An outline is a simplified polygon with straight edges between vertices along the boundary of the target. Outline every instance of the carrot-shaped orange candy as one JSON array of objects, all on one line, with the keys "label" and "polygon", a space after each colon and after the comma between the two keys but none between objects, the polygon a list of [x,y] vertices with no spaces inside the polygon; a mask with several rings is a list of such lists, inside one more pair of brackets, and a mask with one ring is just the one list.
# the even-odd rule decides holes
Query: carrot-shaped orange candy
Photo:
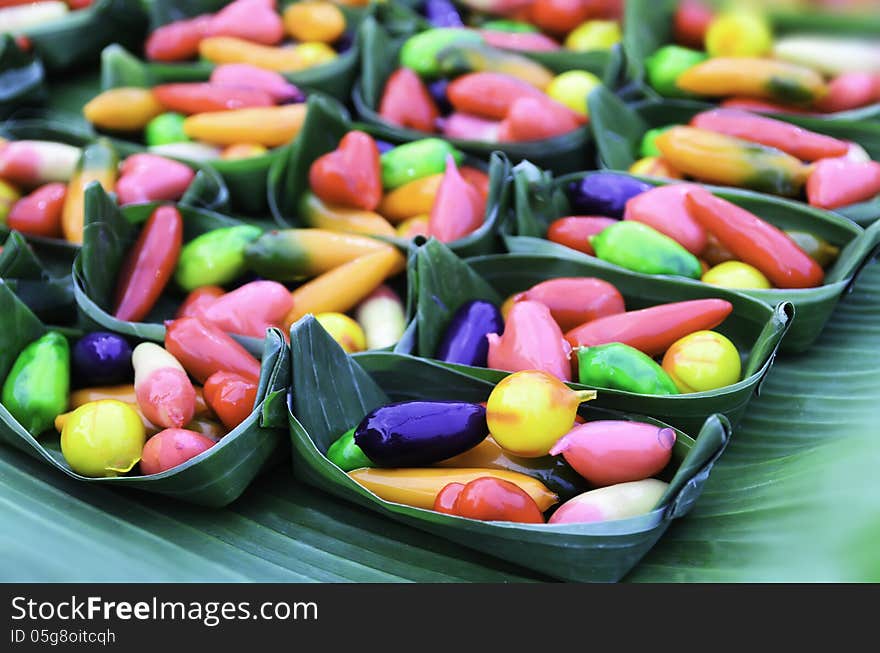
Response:
[{"label": "carrot-shaped orange candy", "polygon": [[732,136],[778,149],[804,161],[814,161],[818,159],[842,156],[848,151],[849,144],[842,140],[816,133],[789,123],[735,109],[715,109],[698,114],[691,119],[690,126]]},{"label": "carrot-shaped orange candy", "polygon": [[103,138],[84,148],[76,171],[69,182],[62,214],[61,226],[65,239],[74,243],[81,243],[83,238],[84,210],[84,198],[86,189],[93,181],[98,181],[107,192],[112,192],[116,181],[118,160],[116,153],[109,140]]},{"label": "carrot-shaped orange candy", "polygon": [[644,309],[611,315],[590,321],[567,332],[564,336],[573,347],[587,347],[611,343],[624,343],[650,356],[658,356],[666,351],[677,340],[696,331],[711,329],[723,322],[733,309],[731,302],[720,299],[701,299],[659,305]]},{"label": "carrot-shaped orange candy", "polygon": [[740,260],[758,269],[778,288],[809,288],[821,285],[824,279],[823,269],[782,231],[751,213],[702,189],[693,189],[686,197],[686,205],[692,217],[717,238],[719,242]]}]

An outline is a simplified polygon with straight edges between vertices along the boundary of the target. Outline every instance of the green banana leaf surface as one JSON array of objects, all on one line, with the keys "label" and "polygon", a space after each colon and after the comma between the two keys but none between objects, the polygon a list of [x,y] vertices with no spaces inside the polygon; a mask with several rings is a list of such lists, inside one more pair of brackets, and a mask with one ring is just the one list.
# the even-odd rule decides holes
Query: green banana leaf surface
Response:
[{"label": "green banana leaf surface", "polygon": [[[206,506],[216,507],[225,505],[237,498],[266,465],[279,459],[286,448],[283,427],[286,390],[289,374],[287,345],[280,330],[269,330],[264,342],[252,353],[263,358],[255,408],[248,418],[207,451],[168,471],[148,476],[133,475],[110,478],[89,478],[81,476],[72,470],[61,453],[58,434],[54,432],[43,434],[38,441],[0,404],[0,440],[27,453],[76,480],[88,484],[127,486]],[[0,330],[0,376],[5,378],[15,359],[24,347],[47,331],[47,327],[21,302],[4,282],[0,281],[0,314],[4,328]]]},{"label": "green banana leaf surface", "polygon": [[[698,433],[706,416],[715,413],[724,414],[734,427],[742,417],[750,400],[769,370],[792,319],[794,308],[785,301],[774,308],[740,294],[706,286],[681,285],[671,278],[657,279],[649,285],[610,268],[598,268],[579,261],[537,255],[519,254],[488,255],[461,260],[436,240],[430,240],[416,251],[410,263],[416,269],[410,275],[410,284],[416,283],[415,341],[396,347],[395,351],[433,359],[456,310],[466,302],[481,299],[499,306],[504,298],[547,280],[564,277],[597,277],[613,284],[622,293],[628,311],[659,304],[705,298],[721,298],[733,303],[733,312],[716,330],[731,339],[744,358],[742,380],[731,386],[712,391],[668,396],[655,396],[597,388],[598,396],[591,404],[598,407],[649,415],[691,433]],[[498,370],[453,364],[439,363],[460,373],[496,383],[509,373]],[[591,387],[572,382],[570,386],[579,390]]]},{"label": "green banana leaf surface", "polygon": [[57,257],[53,256],[42,259],[38,256],[35,250],[19,232],[13,231],[7,237],[0,253],[0,276],[21,301],[43,321],[56,325],[76,323],[77,313],[70,271],[71,259],[65,256]]},{"label": "green banana leaf surface", "polygon": [[[314,94],[308,101],[308,112],[303,128],[298,136],[285,150],[272,166],[269,175],[269,203],[272,215],[281,227],[306,226],[299,216],[301,201],[305,193],[309,191],[309,171],[313,162],[323,155],[334,150],[343,136],[359,126],[351,122],[344,108],[330,98]],[[455,251],[467,255],[472,255],[500,251],[501,247],[498,231],[510,212],[509,189],[510,164],[503,153],[492,153],[488,166],[489,188],[484,223],[474,232],[450,244]],[[394,238],[395,243],[403,249],[409,248],[409,241]],[[479,161],[467,162],[485,169],[485,164]]]},{"label": "green banana leaf surface", "polygon": [[[673,43],[673,19],[679,0],[627,0],[624,8],[623,41],[628,76],[641,91],[641,95],[647,98],[658,99],[662,98],[647,82],[645,72],[645,60],[662,46]],[[776,34],[802,33],[807,34],[826,34],[830,36],[875,36],[880,28],[880,18],[870,11],[849,14],[839,11],[833,13],[803,9],[777,8],[767,7],[767,12]],[[880,101],[858,109],[817,115],[815,119],[826,122],[861,120],[876,120],[880,115]],[[793,117],[787,114],[772,114],[775,118],[786,119]],[[714,106],[707,102],[702,102],[704,109]]]},{"label": "green banana leaf surface", "polygon": [[[398,53],[402,44],[411,33],[393,35],[378,21],[369,17],[362,23],[359,34],[361,53],[361,75],[354,89],[352,97],[357,114],[365,121],[367,130],[379,137],[394,143],[407,142],[427,137],[426,133],[390,125],[379,116],[378,109],[386,80],[398,66]],[[503,151],[514,163],[527,159],[538,165],[560,172],[568,172],[586,167],[591,146],[588,129],[584,127],[571,133],[548,139],[518,143],[491,143],[453,139],[446,139],[460,150],[486,160],[493,151]],[[610,55],[605,52],[578,53],[568,52],[551,53],[552,56],[534,57],[556,73],[576,69],[588,70],[611,83],[615,83],[622,67],[620,51],[616,50]]]},{"label": "green banana leaf surface", "polygon": [[[603,168],[626,171],[639,157],[639,147],[644,135],[649,129],[678,124],[687,124],[693,116],[707,109],[705,104],[688,100],[647,101],[627,106],[607,90],[600,88],[590,95],[589,102],[599,165]],[[807,116],[780,115],[776,118],[822,134],[859,144],[875,160],[880,159],[880,122],[873,120],[829,121]],[[835,213],[841,214],[862,226],[868,226],[880,217],[880,194],[870,200],[835,209]]]},{"label": "green banana leaf surface", "polygon": [[17,109],[27,106],[38,106],[45,101],[47,94],[45,83],[45,71],[41,61],[32,54],[23,52],[18,46],[12,36],[8,34],[0,34],[0,118],[4,118]]},{"label": "green banana leaf surface", "polygon": [[[816,288],[792,290],[780,289],[738,291],[773,306],[789,300],[796,308],[796,316],[782,347],[785,351],[799,352],[808,350],[821,332],[840,296],[852,287],[864,266],[876,256],[880,242],[880,221],[865,230],[842,216],[788,200],[738,189],[704,186],[715,194],[754,213],[781,229],[808,231],[841,248],[840,255],[826,272],[824,285]],[[505,237],[509,252],[555,256],[580,261],[597,270],[611,268],[619,271],[623,269],[599,259],[543,239],[547,226],[555,219],[569,214],[569,207],[565,192],[567,185],[592,173],[582,173],[554,178],[522,163],[514,172],[516,224],[519,235]],[[630,271],[622,272],[627,276],[647,286],[659,277]],[[701,286],[703,282],[684,278],[676,278],[676,283],[686,286]],[[645,182],[658,185],[669,183],[655,178],[640,178]]]},{"label": "green banana leaf surface", "polygon": [[[558,578],[581,581],[615,581],[625,574],[661,536],[671,520],[687,514],[729,438],[729,426],[723,417],[709,416],[695,443],[679,430],[671,466],[665,473],[670,485],[654,511],[640,517],[604,523],[550,526],[481,522],[384,501],[366,490],[324,457],[329,445],[372,409],[394,401],[418,399],[486,400],[494,384],[460,374],[427,361],[391,353],[377,353],[349,358],[310,315],[291,328],[291,357],[292,373],[290,426],[294,455],[294,473],[305,481],[399,521]],[[584,417],[646,420],[643,416],[626,415],[587,407],[581,410]],[[329,368],[339,373],[331,375],[320,372]]]}]

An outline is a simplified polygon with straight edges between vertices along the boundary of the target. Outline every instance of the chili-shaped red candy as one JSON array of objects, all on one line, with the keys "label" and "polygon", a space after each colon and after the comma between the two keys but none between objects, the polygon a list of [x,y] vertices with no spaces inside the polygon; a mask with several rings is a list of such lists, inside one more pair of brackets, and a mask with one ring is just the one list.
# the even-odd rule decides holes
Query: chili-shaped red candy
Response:
[{"label": "chili-shaped red candy", "polygon": [[406,68],[400,68],[390,76],[384,90],[379,109],[380,116],[391,124],[426,132],[434,132],[436,120],[439,116],[439,111],[427,88],[415,72]]},{"label": "chili-shaped red candy", "polygon": [[211,375],[206,381],[203,388],[205,400],[227,429],[233,429],[245,420],[253,410],[256,399],[257,385],[254,381],[232,372],[218,371]]},{"label": "chili-shaped red candy", "polygon": [[144,318],[151,310],[174,273],[182,244],[183,230],[183,220],[177,209],[172,206],[162,206],[155,210],[145,224],[138,239],[123,264],[119,274],[116,292],[116,305],[114,316],[120,320],[137,322]]},{"label": "chili-shaped red candy", "polygon": [[598,278],[582,277],[563,277],[542,282],[521,293],[515,294],[514,302],[527,300],[539,302],[548,307],[553,318],[562,330],[566,331],[589,321],[610,315],[625,312],[624,300],[619,291],[611,284]]},{"label": "chili-shaped red candy", "polygon": [[261,89],[227,86],[209,83],[171,83],[157,86],[152,89],[153,95],[167,110],[187,114],[195,114],[208,112],[232,110],[253,107],[262,107],[275,106],[273,98]]},{"label": "chili-shaped red candy", "polygon": [[254,381],[258,381],[260,373],[260,363],[237,342],[221,330],[192,317],[185,317],[166,322],[165,348],[177,359],[190,375],[203,383],[214,373],[220,371],[234,372]]},{"label": "chili-shaped red candy", "polygon": [[547,232],[547,239],[551,241],[593,256],[595,252],[588,238],[599,233],[607,227],[619,221],[615,219],[601,216],[567,216],[556,220],[551,223]]},{"label": "chili-shaped red candy", "polygon": [[652,357],[661,355],[677,340],[696,331],[712,329],[721,323],[734,309],[730,302],[720,299],[699,299],[658,305],[644,309],[611,315],[588,322],[566,333],[565,337],[573,347],[586,347],[619,342],[635,348]]},{"label": "chili-shaped red candy", "polygon": [[689,212],[704,228],[715,236],[719,242],[740,260],[758,269],[778,288],[809,288],[821,285],[824,279],[823,269],[782,231],[751,213],[700,188],[689,191],[686,201]]},{"label": "chili-shaped red candy", "polygon": [[17,201],[13,206],[7,218],[7,227],[29,235],[40,236],[53,238],[61,236],[61,217],[66,195],[67,186],[63,183],[56,182],[44,185]]},{"label": "chili-shaped red candy", "polygon": [[205,309],[218,298],[225,294],[225,290],[218,286],[202,286],[189,293],[183,303],[179,308],[175,316],[176,318],[187,317],[193,317],[202,318]]},{"label": "chili-shaped red candy", "polygon": [[361,131],[350,131],[340,141],[337,149],[318,158],[310,167],[309,180],[311,189],[323,202],[371,211],[377,208],[382,198],[381,164],[378,148],[372,137]]}]

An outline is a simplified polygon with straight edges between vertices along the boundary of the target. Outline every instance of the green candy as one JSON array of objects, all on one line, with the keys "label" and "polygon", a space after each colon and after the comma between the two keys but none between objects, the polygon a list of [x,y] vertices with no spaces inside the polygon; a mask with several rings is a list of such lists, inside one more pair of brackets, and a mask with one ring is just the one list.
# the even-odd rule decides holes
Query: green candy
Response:
[{"label": "green candy", "polygon": [[705,53],[674,45],[667,45],[659,49],[645,61],[647,76],[650,85],[661,95],[669,97],[693,97],[693,95],[679,89],[676,83],[681,74],[690,68],[706,60],[707,56]]},{"label": "green candy", "polygon": [[621,221],[606,228],[596,235],[590,237],[590,241],[598,258],[636,272],[647,274],[659,274],[676,275],[699,279],[703,273],[699,260],[674,240],[646,225],[632,221]]},{"label": "green candy", "polygon": [[364,453],[360,447],[354,442],[354,435],[356,428],[352,428],[344,434],[331,445],[327,452],[327,458],[341,469],[346,472],[365,467],[374,467],[375,465]]},{"label": "green candy", "polygon": [[499,19],[497,20],[491,20],[484,23],[480,27],[485,30],[515,33],[537,33],[541,31],[535,26],[525,22],[511,20]]},{"label": "green candy", "polygon": [[443,172],[446,166],[446,155],[452,155],[458,166],[464,162],[464,154],[442,139],[436,138],[427,138],[401,145],[386,152],[381,156],[382,180],[383,186],[387,189],[393,189],[412,181]]},{"label": "green candy", "polygon": [[641,394],[660,395],[678,395],[679,391],[671,378],[655,361],[641,351],[622,343],[609,344],[578,348],[577,352],[579,379],[581,384],[602,388],[619,390]]},{"label": "green candy", "polygon": [[183,126],[186,118],[182,114],[170,112],[159,115],[148,123],[146,127],[145,138],[147,146],[156,146],[182,142],[187,142],[190,140],[185,134]]},{"label": "green candy", "polygon": [[5,407],[25,429],[35,437],[52,428],[55,418],[67,410],[70,379],[70,362],[69,345],[65,337],[58,332],[50,331],[26,347],[17,357],[3,386],[2,402]]},{"label": "green candy", "polygon": [[475,31],[459,28],[435,28],[424,31],[409,38],[402,46],[399,57],[401,66],[412,70],[424,77],[437,77],[440,73],[437,55],[443,49],[452,44],[471,43],[482,43],[484,38]]},{"label": "green candy", "polygon": [[249,225],[241,225],[213,230],[205,233],[192,240],[182,248],[175,274],[175,280],[187,292],[203,286],[212,285],[221,285],[231,282],[246,271],[245,252],[246,246],[262,234],[262,229]]},{"label": "green candy", "polygon": [[640,146],[640,157],[659,157],[663,155],[656,145],[656,138],[672,127],[673,125],[649,129],[643,136]]}]

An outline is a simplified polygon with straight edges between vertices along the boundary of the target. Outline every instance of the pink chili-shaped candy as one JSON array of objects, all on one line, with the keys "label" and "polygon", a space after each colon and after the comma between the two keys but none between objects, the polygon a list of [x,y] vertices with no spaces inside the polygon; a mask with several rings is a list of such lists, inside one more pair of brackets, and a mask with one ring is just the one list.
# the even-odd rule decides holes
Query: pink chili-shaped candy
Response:
[{"label": "pink chili-shaped candy", "polygon": [[121,168],[121,173],[116,185],[117,196],[121,205],[154,201],[174,201],[181,198],[194,179],[196,173],[185,164],[153,154],[141,153],[127,157]]},{"label": "pink chili-shaped candy", "polygon": [[304,95],[301,90],[289,82],[278,72],[263,69],[249,64],[234,63],[219,65],[213,71],[209,81],[214,85],[258,89],[269,95],[275,103],[286,103],[304,100]]},{"label": "pink chili-shaped candy", "polygon": [[584,123],[584,118],[579,116],[569,109],[547,97],[541,98],[522,98],[514,102],[510,109],[499,130],[499,140],[503,142],[512,142],[538,140],[550,138],[574,131]]},{"label": "pink chili-shaped candy", "polygon": [[145,417],[154,424],[169,428],[180,428],[192,421],[195,411],[196,393],[184,369],[174,356],[157,344],[146,342],[135,347],[132,356],[135,377],[134,385],[138,406]]},{"label": "pink chili-shaped candy", "polygon": [[379,109],[380,116],[391,124],[426,132],[435,132],[435,123],[439,115],[439,111],[427,88],[415,72],[406,68],[400,68],[391,75],[385,86]]},{"label": "pink chili-shaped candy", "polygon": [[659,473],[669,462],[676,437],[674,429],[645,423],[620,420],[601,420],[578,425],[561,438],[549,451],[552,456],[562,454],[567,462],[583,477],[593,485],[602,486],[644,479]]},{"label": "pink chili-shaped candy", "polygon": [[854,161],[843,158],[821,160],[816,163],[807,181],[807,196],[810,205],[826,209],[833,209],[868,200],[880,193],[880,163],[873,161]]},{"label": "pink chili-shaped candy", "polygon": [[235,0],[215,14],[211,19],[206,31],[208,36],[227,36],[239,38],[265,45],[274,45],[280,42],[284,36],[284,30],[282,18],[276,11],[276,0]]},{"label": "pink chili-shaped candy", "polygon": [[818,101],[817,106],[822,112],[833,112],[853,110],[880,100],[880,74],[864,72],[848,72],[835,77],[828,85],[828,94]]},{"label": "pink chili-shaped candy", "polygon": [[191,19],[178,21],[161,26],[152,32],[146,41],[145,50],[148,59],[155,61],[173,62],[191,59],[197,56],[200,42],[205,36],[212,17],[208,15],[201,15]]},{"label": "pink chili-shaped candy", "polygon": [[500,122],[483,118],[469,114],[458,112],[454,112],[442,122],[442,132],[445,137],[466,140],[489,142],[497,142]]},{"label": "pink chili-shaped candy", "polygon": [[479,30],[487,44],[493,47],[511,50],[536,52],[540,51],[547,52],[560,50],[561,46],[551,38],[541,33],[519,33],[489,30]]},{"label": "pink chili-shaped candy", "polygon": [[485,201],[478,191],[462,177],[452,156],[448,155],[446,161],[446,170],[433,204],[429,218],[428,233],[442,242],[453,242],[473,232],[483,224],[485,217]]},{"label": "pink chili-shaped candy", "polygon": [[569,358],[571,348],[551,314],[549,309],[542,303],[527,300],[514,303],[507,317],[503,335],[489,334],[488,367],[512,372],[537,369],[550,373],[564,381],[571,381],[571,366]]},{"label": "pink chili-shaped candy", "polygon": [[282,284],[272,281],[255,281],[244,285],[213,300],[200,311],[202,319],[226,332],[258,338],[263,338],[267,328],[280,326],[293,305],[291,294]]},{"label": "pink chili-shaped candy", "polygon": [[643,223],[673,239],[694,255],[699,255],[707,246],[707,232],[691,215],[685,203],[686,194],[697,187],[691,184],[672,184],[670,185],[657,187],[635,196],[626,202],[624,212],[624,219]]},{"label": "pink chili-shaped candy", "polygon": [[539,99],[546,97],[540,90],[521,80],[509,75],[490,72],[477,72],[460,76],[447,86],[447,96],[455,111],[488,119],[501,120],[505,118],[516,100],[529,97]]}]

